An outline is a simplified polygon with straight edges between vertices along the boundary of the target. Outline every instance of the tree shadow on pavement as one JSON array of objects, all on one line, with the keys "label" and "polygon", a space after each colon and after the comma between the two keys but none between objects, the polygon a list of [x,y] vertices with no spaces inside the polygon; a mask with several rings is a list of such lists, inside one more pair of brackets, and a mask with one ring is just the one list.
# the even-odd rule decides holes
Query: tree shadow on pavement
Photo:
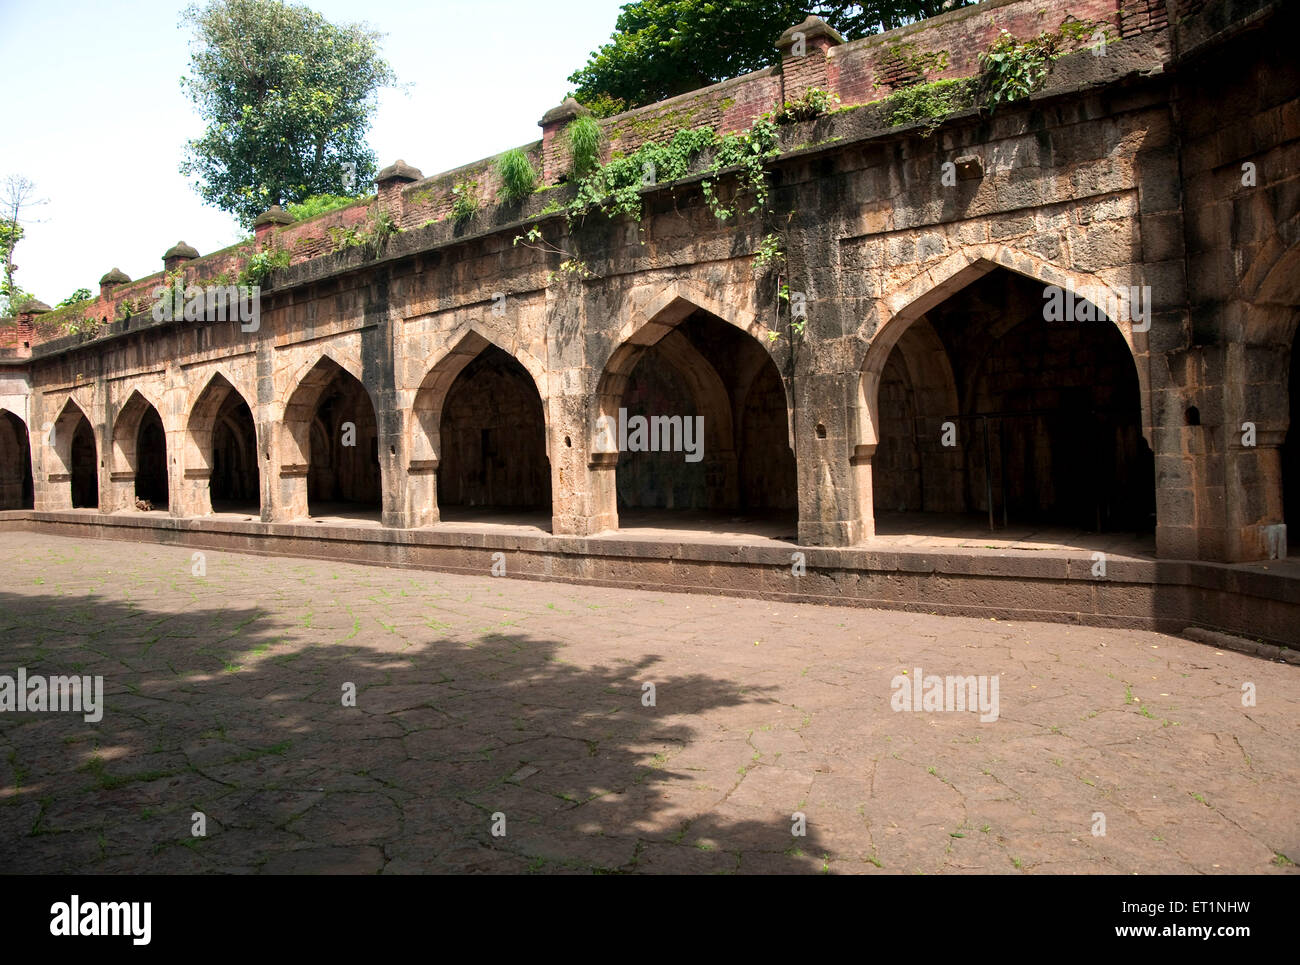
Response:
[{"label": "tree shadow on pavement", "polygon": [[[523,632],[446,634],[435,627],[404,628],[405,643],[341,614],[338,626],[325,629],[255,605],[183,610],[100,594],[0,593],[1,673],[103,675],[106,710],[99,724],[72,713],[0,714],[0,866],[12,873],[735,872],[816,872],[824,868],[816,829],[791,837],[791,810],[727,808],[728,788],[706,786],[698,775],[746,751],[743,733],[702,741],[698,715],[770,698],[766,689],[712,675],[662,676],[653,657],[585,669],[563,660],[563,643]],[[655,684],[655,707],[643,704],[643,682]],[[746,768],[728,764],[729,780],[740,782]],[[348,685],[355,685],[355,706],[344,706]],[[192,835],[201,814],[206,835]]]}]

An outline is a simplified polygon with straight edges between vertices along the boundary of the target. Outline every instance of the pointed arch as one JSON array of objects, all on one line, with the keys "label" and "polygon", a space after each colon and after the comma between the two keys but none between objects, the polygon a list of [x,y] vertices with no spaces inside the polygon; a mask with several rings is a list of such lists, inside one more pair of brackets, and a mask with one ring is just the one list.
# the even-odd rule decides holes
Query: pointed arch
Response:
[{"label": "pointed arch", "polygon": [[[449,340],[445,349],[435,355],[416,391],[412,407],[410,437],[410,465],[418,470],[431,462],[436,463],[440,449],[440,421],[449,390],[463,369],[488,348],[497,348],[514,358],[530,375],[545,412],[547,402],[545,365],[529,353],[513,351],[497,341],[475,320],[463,327],[458,337]],[[550,454],[550,444],[548,439],[548,458]]]},{"label": "pointed arch", "polygon": [[260,502],[260,454],[264,451],[259,444],[257,427],[246,397],[223,369],[217,369],[200,387],[190,404],[184,446],[184,484],[187,494],[188,514],[207,515],[213,512],[213,502]]},{"label": "pointed arch", "polygon": [[[753,304],[752,286],[742,291],[731,292],[733,298],[721,298],[714,294],[717,286],[705,284],[693,279],[676,279],[666,284],[634,290],[629,297],[630,309],[629,316],[612,343],[615,350],[625,344],[652,345],[670,329],[694,312],[701,309],[754,337],[761,345],[768,346],[770,330],[762,322]],[[780,368],[781,360],[774,358]]]},{"label": "pointed arch", "polygon": [[113,510],[133,509],[137,499],[147,499],[159,510],[170,503],[166,436],[162,417],[155,403],[138,387],[133,389],[113,420],[111,439],[110,481],[113,493]]},{"label": "pointed arch", "polygon": [[900,336],[881,374],[881,392],[890,394],[888,404],[881,403],[882,422],[878,448],[873,457],[873,503],[879,510],[960,512],[962,508],[962,465],[959,451],[941,444],[943,424],[960,416],[960,405],[955,375],[945,346],[927,316],[920,317]]},{"label": "pointed arch", "polygon": [[[753,406],[756,430],[766,439],[777,422],[769,417],[775,400],[781,425],[776,459],[763,460],[791,477],[776,488],[793,502],[797,496],[791,443],[792,405],[789,388],[778,360],[788,362],[789,340],[773,341],[745,298],[728,306],[691,281],[676,281],[664,289],[630,299],[633,309],[597,378],[588,429],[594,529],[618,528],[618,503],[650,510],[685,508],[740,511],[746,502],[745,492],[765,489],[764,473],[750,465],[750,485],[742,492],[740,438],[742,416]],[[620,481],[615,471],[620,462],[621,434],[608,431],[619,423],[630,386],[645,384],[637,392],[680,394],[684,388],[700,413],[705,413],[705,466],[682,466],[656,465],[663,457],[631,455],[627,464],[632,479]],[[637,368],[652,359],[670,372]],[[673,413],[654,413],[671,418]]]},{"label": "pointed arch", "polygon": [[280,446],[281,466],[306,467],[310,460],[310,427],[323,394],[330,384],[342,375],[349,376],[362,387],[373,408],[376,402],[364,382],[359,362],[343,354],[337,360],[331,352],[320,351],[310,360],[299,367],[285,405],[282,422],[286,432],[281,433]]},{"label": "pointed arch", "polygon": [[0,510],[32,509],[34,493],[30,436],[25,420],[17,414],[0,406]]},{"label": "pointed arch", "polygon": [[137,435],[142,420],[150,410],[157,412],[156,405],[137,388],[132,390],[126,401],[119,409],[113,423],[111,439],[113,448],[111,470],[114,476],[123,473],[134,474],[137,460]]},{"label": "pointed arch", "polygon": [[[687,282],[677,282],[640,305],[634,300],[633,318],[624,325],[602,369],[596,388],[596,400],[590,428],[591,438],[597,439],[602,420],[617,419],[619,401],[623,396],[629,377],[647,348],[657,344],[689,317],[702,310],[754,338],[780,372],[789,340],[769,338],[770,330],[760,323],[752,310],[743,305],[732,307],[724,305],[700,286]],[[788,387],[782,382],[786,397],[787,419],[792,424],[793,411]],[[774,343],[780,343],[780,355],[773,352]],[[593,454],[602,451],[594,447]]]},{"label": "pointed arch", "polygon": [[527,513],[544,504],[550,510],[552,441],[549,430],[545,365],[529,353],[506,348],[477,322],[469,322],[434,360],[415,392],[409,420],[407,511],[415,525],[428,525],[441,519],[440,504]]},{"label": "pointed arch", "polygon": [[289,389],[285,398],[290,398],[306,384],[309,376],[318,371],[322,365],[332,365],[342,369],[364,385],[363,369],[359,360],[354,354],[339,350],[339,346],[330,347],[322,346],[317,348],[302,362],[298,365],[288,381]]},{"label": "pointed arch", "polygon": [[81,405],[74,397],[68,396],[53,423],[47,479],[53,485],[44,505],[51,509],[82,508],[99,508],[100,496],[98,445],[93,426]]},{"label": "pointed arch", "polygon": [[[993,528],[997,520],[1101,529],[1149,527],[1148,505],[1155,492],[1150,448],[1142,442],[1151,432],[1146,337],[1129,296],[1094,276],[1059,269],[1033,256],[1001,246],[978,246],[955,253],[877,303],[877,328],[864,353],[858,384],[856,444],[853,451],[854,483],[865,535],[873,533],[876,508],[917,512],[981,512]],[[1053,327],[1043,307],[1071,290],[1073,303],[1092,307]],[[883,411],[882,388],[889,365],[891,412]],[[899,423],[900,405],[916,422]],[[1087,320],[1098,326],[1086,335],[1081,325]],[[917,434],[908,427],[923,420],[925,429]],[[1144,293],[1142,312],[1154,310]]]},{"label": "pointed arch", "polygon": [[[913,323],[958,292],[1000,267],[1048,286],[1067,288],[1083,293],[1104,293],[1107,303],[1127,305],[1129,294],[1089,273],[1063,269],[1019,249],[997,245],[966,247],[917,275],[888,296],[875,302],[875,327],[861,364],[857,405],[857,445],[873,447],[879,443],[878,395],[881,376],[894,346]],[[1152,428],[1149,375],[1146,365],[1138,364],[1147,354],[1147,334],[1134,331],[1132,321],[1108,317],[1127,343],[1140,389],[1143,434],[1149,441]]]},{"label": "pointed arch", "polygon": [[[377,406],[355,360],[345,356],[343,364],[323,351],[299,370],[299,379],[286,401],[278,437],[280,517],[292,519],[312,516],[312,504],[349,504],[354,508],[340,509],[346,516],[379,520],[382,497],[382,471],[378,448]],[[325,445],[321,445],[319,423],[326,408],[330,423],[325,429]]]}]

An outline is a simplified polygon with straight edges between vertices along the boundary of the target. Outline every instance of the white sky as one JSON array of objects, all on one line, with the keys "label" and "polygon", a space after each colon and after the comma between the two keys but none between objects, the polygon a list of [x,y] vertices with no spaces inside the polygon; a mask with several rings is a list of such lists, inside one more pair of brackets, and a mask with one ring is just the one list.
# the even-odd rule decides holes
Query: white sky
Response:
[{"label": "white sky", "polygon": [[[5,110],[0,132],[0,177],[18,173],[36,182],[36,195],[50,202],[27,213],[27,234],[15,250],[16,284],[52,306],[82,286],[98,294],[98,278],[115,266],[135,279],[162,269],[161,254],[180,239],[207,253],[233,243],[241,235],[232,217],[204,205],[178,169],[186,140],[201,135],[204,126],[179,86],[188,66],[190,32],[178,27],[184,3],[149,0],[0,1],[0,62],[5,68]],[[564,4],[508,0],[430,0],[413,2],[313,0],[307,4],[335,23],[362,21],[385,34],[381,49],[407,91],[383,91],[368,139],[381,167],[401,158],[430,175],[541,137],[537,121],[571,89],[565,78],[611,35],[622,0],[565,0]]]}]

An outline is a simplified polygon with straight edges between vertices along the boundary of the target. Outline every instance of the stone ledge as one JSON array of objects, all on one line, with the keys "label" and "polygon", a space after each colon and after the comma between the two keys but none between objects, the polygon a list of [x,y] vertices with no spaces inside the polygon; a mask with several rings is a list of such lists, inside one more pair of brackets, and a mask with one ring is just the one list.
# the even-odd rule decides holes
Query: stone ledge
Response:
[{"label": "stone ledge", "polygon": [[[482,529],[400,529],[293,521],[289,523],[60,511],[0,511],[0,530],[29,530],[73,537],[138,540],[240,553],[338,559],[390,567],[409,567],[483,575],[490,571],[493,552],[506,552],[508,577],[845,605],[1182,633],[1190,626],[1280,644],[1300,643],[1300,578],[1224,564],[1109,556],[1106,580],[1091,579],[1089,552],[1035,552],[1019,557],[1014,550],[950,549],[943,552],[812,547],[790,544],[669,541],[613,535],[590,537],[514,534]],[[808,573],[795,579],[790,573],[790,553],[806,553]]]}]

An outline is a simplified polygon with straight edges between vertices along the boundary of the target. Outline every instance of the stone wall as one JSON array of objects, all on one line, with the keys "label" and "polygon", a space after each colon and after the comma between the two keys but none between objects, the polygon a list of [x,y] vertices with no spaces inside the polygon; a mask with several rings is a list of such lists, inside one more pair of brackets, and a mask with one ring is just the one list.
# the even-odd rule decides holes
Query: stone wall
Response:
[{"label": "stone wall", "polygon": [[[229,323],[116,324],[104,338],[38,345],[24,368],[31,385],[27,425],[90,418],[104,510],[121,511],[131,462],[118,429],[150,407],[164,426],[172,516],[209,513],[216,414],[235,391],[254,418],[262,521],[279,523],[309,516],[322,493],[379,499],[380,522],[391,531],[435,525],[442,506],[483,498],[524,504],[543,481],[496,463],[518,440],[517,464],[546,468],[553,534],[582,537],[618,526],[620,496],[648,510],[680,501],[701,509],[796,510],[801,544],[849,546],[872,537],[877,505],[951,513],[987,508],[983,457],[970,436],[970,419],[992,405],[1035,412],[1023,429],[999,435],[1018,506],[1072,520],[1082,499],[1103,506],[1102,525],[1129,525],[1128,506],[1156,499],[1156,548],[1165,557],[1242,560],[1280,555],[1284,541],[1282,443],[1292,410],[1286,387],[1296,322],[1296,134],[1298,78],[1283,41],[1297,14],[1278,4],[1252,30],[1227,36],[1213,49],[1214,69],[1173,60],[1156,5],[1146,4],[1142,29],[1109,45],[1105,58],[1083,51],[1060,60],[1043,92],[991,114],[967,111],[928,125],[894,127],[871,105],[786,127],[770,177],[789,262],[778,273],[755,268],[755,251],[774,225],[755,216],[719,221],[702,201],[700,174],[646,192],[641,224],[591,217],[571,230],[563,216],[543,215],[549,190],[514,206],[490,206],[468,225],[415,223],[428,182],[398,164],[380,187],[380,204],[410,203],[404,229],[378,254],[356,248],[300,261],[270,279],[257,332]],[[630,393],[644,404],[706,414],[708,455],[701,470],[678,463],[637,468],[598,434],[601,418],[616,420]],[[1054,335],[1041,312],[1050,285],[1089,291],[1103,304],[1142,291],[1143,316],[1115,311],[1095,338],[1085,327]],[[37,511],[69,509],[72,455],[62,435],[53,447],[32,442]],[[1096,439],[1088,471],[1106,478],[1082,488],[1070,414],[1084,407],[1122,410]],[[583,259],[589,275],[556,273],[561,257],[512,243],[521,223],[537,223],[551,246]],[[344,420],[358,428],[355,466],[327,457]],[[914,30],[825,50],[828,61],[916,36]],[[949,413],[962,422],[956,450],[935,437]],[[1027,16],[1032,4],[997,3],[988,17]],[[932,21],[936,39],[957,30],[959,11]],[[791,330],[793,295],[807,310],[804,335]],[[909,418],[917,429],[911,453],[896,445]],[[1154,453],[1154,484],[1142,480],[1145,445]],[[511,358],[511,390],[490,355]],[[345,403],[329,402],[340,381],[355,386]],[[1240,182],[1245,162],[1258,169],[1253,189]],[[1259,429],[1255,444],[1239,442],[1245,421]],[[527,421],[510,398],[537,401]],[[1058,24],[1065,7],[1035,6]]]},{"label": "stone wall", "polygon": [[[1114,37],[1151,36],[1164,48],[1167,23],[1164,0],[987,0],[980,4],[846,44],[820,37],[798,56],[787,43],[780,51],[779,65],[601,120],[605,140],[603,159],[632,153],[647,142],[668,140],[680,129],[708,126],[721,133],[744,131],[759,117],[815,86],[835,93],[846,107],[874,102],[919,78],[914,61],[927,55],[943,56],[947,66],[927,72],[928,79],[968,77],[978,72],[978,55],[1004,29],[1023,39],[1056,28],[1069,19],[1103,22]],[[450,222],[455,186],[475,182],[482,206],[498,204],[500,153],[426,178],[413,168],[379,184],[378,195],[306,221],[282,225],[273,222],[259,228],[256,237],[203,257],[177,260],[186,284],[234,283],[252,255],[265,247],[288,252],[293,265],[331,254],[343,244],[346,234],[371,227],[382,210],[403,230]],[[167,282],[163,271],[137,280],[102,287],[100,297],[84,306],[82,313],[105,324],[134,314],[134,325],[148,324],[156,290]],[[539,174],[542,187],[558,185],[568,177],[570,161],[563,129],[578,112],[574,109],[555,109],[542,121],[543,139],[520,147]],[[59,339],[57,326],[30,330],[0,325],[0,350]]]}]

